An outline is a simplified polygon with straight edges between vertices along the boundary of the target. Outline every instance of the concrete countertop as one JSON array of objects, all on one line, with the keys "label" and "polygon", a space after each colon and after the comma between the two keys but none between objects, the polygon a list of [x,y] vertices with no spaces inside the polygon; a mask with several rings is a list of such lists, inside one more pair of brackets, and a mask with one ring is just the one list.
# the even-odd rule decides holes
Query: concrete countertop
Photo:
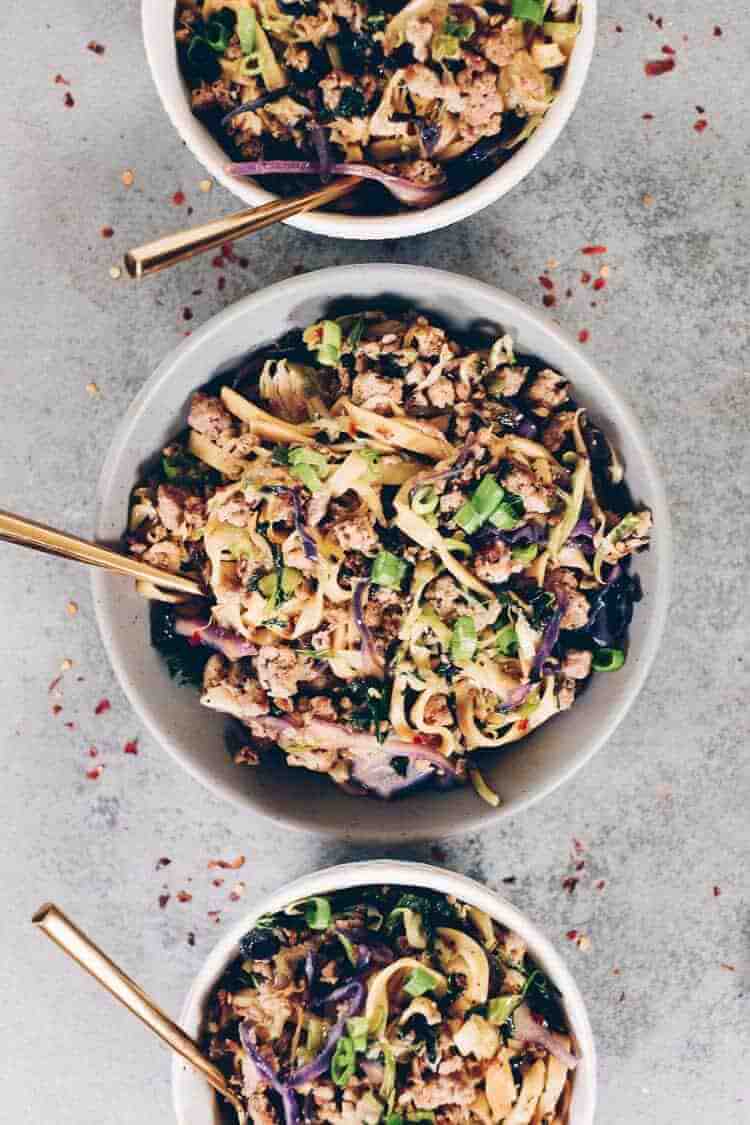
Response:
[{"label": "concrete countertop", "polygon": [[[222,190],[200,191],[205,174],[177,138],[156,98],[142,50],[137,4],[75,0],[58,7],[13,0],[6,6],[0,224],[2,243],[1,505],[86,535],[92,528],[95,480],[116,424],[144,379],[184,332],[234,299],[291,273],[336,263],[394,260],[454,268],[498,285],[539,306],[545,293],[537,278],[549,267],[559,301],[549,312],[573,332],[589,331],[587,347],[636,409],[656,451],[671,497],[676,539],[675,600],[662,650],[639,702],[606,748],[571,783],[521,817],[493,831],[407,852],[466,872],[509,895],[562,949],[589,1003],[601,1055],[600,1121],[609,1125],[748,1122],[749,850],[747,545],[749,496],[747,85],[748,24],[733,1],[603,0],[595,61],[576,115],[547,159],[509,197],[457,227],[401,243],[339,244],[277,227],[241,245],[247,261],[218,272],[206,257],[139,286],[109,275],[124,250],[166,229],[227,212],[237,203]],[[106,662],[93,619],[88,575],[76,566],[1,546],[0,563],[3,778],[0,787],[0,973],[3,1100],[8,1120],[120,1124],[171,1119],[167,1054],[31,928],[30,915],[45,898],[57,901],[170,1011],[177,1013],[192,976],[224,925],[259,894],[317,866],[369,854],[282,832],[210,797],[140,729]],[[642,65],[668,45],[677,52],[673,73],[647,79]],[[241,854],[246,864],[215,888],[207,861]],[[599,292],[580,280],[606,261],[610,273]],[[577,858],[586,861],[572,894],[561,886]],[[608,246],[607,258],[585,258],[579,250],[592,242]],[[588,952],[564,937],[573,928],[591,939]],[[246,884],[243,899],[228,900],[236,881]],[[138,755],[122,751],[135,738]]]}]

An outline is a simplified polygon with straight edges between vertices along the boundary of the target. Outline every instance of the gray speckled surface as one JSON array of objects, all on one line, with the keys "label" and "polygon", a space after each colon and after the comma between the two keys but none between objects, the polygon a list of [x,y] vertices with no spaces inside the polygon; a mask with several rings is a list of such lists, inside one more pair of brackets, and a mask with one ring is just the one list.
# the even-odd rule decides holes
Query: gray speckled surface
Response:
[{"label": "gray speckled surface", "polygon": [[[136,4],[74,0],[57,8],[11,0],[5,26],[24,29],[24,50],[6,50],[0,231],[2,235],[2,505],[86,533],[92,524],[94,480],[116,423],[143,379],[185,330],[184,307],[200,322],[237,296],[301,268],[385,258],[457,268],[540,303],[539,275],[550,257],[558,259],[559,320],[592,335],[587,346],[636,407],[658,454],[673,501],[677,565],[674,607],[660,657],[635,710],[606,749],[562,791],[502,829],[446,844],[443,862],[504,889],[561,944],[588,1000],[601,1054],[600,1121],[608,1125],[747,1122],[749,908],[747,596],[745,576],[749,501],[747,332],[747,24],[733,0],[655,4],[663,31],[647,18],[646,0],[604,0],[596,59],[581,104],[554,152],[515,193],[461,226],[400,244],[336,244],[277,228],[244,244],[248,267],[229,266],[222,294],[209,261],[198,261],[139,287],[109,279],[108,268],[127,247],[186,218],[170,199],[181,188],[199,220],[234,206],[223,192],[199,193],[203,173],[175,136],[155,97],[142,55]],[[234,918],[244,905],[227,901],[233,878],[213,888],[206,861],[244,853],[248,899],[309,868],[345,858],[339,848],[271,829],[212,799],[139,731],[104,659],[92,616],[87,574],[76,567],[2,546],[0,555],[3,632],[0,670],[4,774],[0,792],[0,982],[4,1119],[72,1123],[169,1120],[168,1061],[163,1051],[32,930],[27,919],[42,899],[56,899],[172,1012],[219,929],[206,911]],[[598,294],[579,284],[582,245],[608,244],[609,284]],[[677,49],[677,68],[664,78],[645,79],[642,64],[665,44]],[[562,889],[573,835],[586,844],[581,881],[571,896]],[[47,688],[66,657],[75,664],[64,676],[58,716]],[[591,935],[589,953],[564,940],[572,927]],[[70,81],[75,107],[65,109],[57,72]],[[708,129],[695,132],[696,105],[704,106]],[[139,756],[123,755],[124,742],[139,737]],[[107,46],[103,57],[85,50],[92,37]],[[95,760],[106,768],[95,782],[85,776]],[[173,897],[162,911],[156,902],[164,884]],[[126,167],[137,177],[129,191],[119,181]],[[93,715],[101,697],[111,699],[111,711]]]}]

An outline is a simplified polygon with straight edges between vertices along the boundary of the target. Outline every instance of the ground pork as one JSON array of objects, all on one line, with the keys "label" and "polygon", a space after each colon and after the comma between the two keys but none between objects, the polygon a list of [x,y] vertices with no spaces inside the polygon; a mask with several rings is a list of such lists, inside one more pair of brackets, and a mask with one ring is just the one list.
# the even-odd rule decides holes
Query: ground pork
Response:
[{"label": "ground pork", "polygon": [[574,428],[576,415],[574,411],[562,411],[551,418],[545,427],[542,436],[543,445],[552,452],[559,450],[563,444],[566,436]]},{"label": "ground pork", "polygon": [[652,525],[651,511],[645,509],[636,515],[637,519],[633,526],[622,539],[613,543],[607,543],[605,547],[603,557],[606,562],[614,564],[646,545],[649,540],[649,536]]},{"label": "ground pork", "polygon": [[143,561],[173,573],[178,573],[182,562],[182,551],[179,545],[172,541],[165,539],[150,546],[142,555]]},{"label": "ground pork", "polygon": [[404,34],[406,41],[412,45],[415,59],[419,62],[427,62],[430,53],[429,45],[433,35],[433,26],[430,21],[414,18],[407,23]]},{"label": "ground pork", "polygon": [[447,696],[437,694],[431,697],[425,707],[424,714],[425,721],[428,725],[445,726],[451,726],[453,722],[452,714],[448,705]]},{"label": "ground pork", "polygon": [[539,482],[531,469],[514,463],[504,474],[502,480],[503,485],[511,492],[521,497],[527,512],[547,513],[550,509],[553,496],[553,489]]},{"label": "ground pork", "polygon": [[400,379],[394,379],[381,375],[375,371],[366,371],[355,377],[352,386],[352,398],[355,404],[360,405],[374,398],[400,405],[403,395],[403,385]]},{"label": "ground pork", "polygon": [[451,576],[443,575],[435,580],[429,587],[425,594],[426,600],[432,604],[441,620],[447,621],[457,617],[462,610],[463,600],[461,591]]},{"label": "ground pork", "polygon": [[482,33],[478,39],[477,48],[482,55],[499,68],[506,66],[511,60],[516,52],[524,47],[524,39],[523,22],[519,19],[508,19],[500,26],[490,28],[487,32]]},{"label": "ground pork", "polygon": [[272,698],[289,698],[297,692],[300,680],[310,680],[315,674],[308,659],[299,657],[290,647],[279,645],[263,645],[255,659],[258,678],[262,686]]},{"label": "ground pork", "polygon": [[502,383],[502,395],[505,397],[511,397],[517,395],[521,389],[525,381],[526,376],[529,368],[517,366],[505,366],[499,369],[494,376],[500,379]]},{"label": "ground pork", "polygon": [[180,527],[184,518],[185,503],[188,495],[185,489],[169,484],[160,484],[157,491],[157,508],[159,517],[162,523],[169,531],[176,532]]},{"label": "ground pork", "polygon": [[453,405],[455,401],[455,390],[454,385],[450,379],[445,376],[441,376],[432,384],[427,388],[426,393],[427,398],[432,405],[439,409],[444,409]]},{"label": "ground pork", "polygon": [[442,1075],[426,1080],[418,1078],[398,1099],[400,1105],[413,1104],[417,1109],[434,1110],[441,1106],[450,1105],[468,1106],[475,1100],[477,1091],[474,1081],[466,1074],[465,1069],[461,1072],[449,1075]]},{"label": "ground pork", "polygon": [[442,79],[428,67],[419,62],[407,67],[403,73],[403,79],[408,90],[412,96],[429,101],[439,100],[443,101],[447,110],[453,113],[461,113],[463,101],[461,92],[453,79],[446,76]]},{"label": "ground pork", "polygon": [[446,341],[446,333],[438,327],[430,324],[424,317],[418,317],[414,324],[410,329],[407,338],[410,345],[416,346],[420,356],[427,357],[436,356],[440,354],[442,348]]},{"label": "ground pork", "polygon": [[568,398],[568,383],[562,376],[550,369],[544,369],[536,375],[526,392],[527,398],[536,406],[553,409],[563,404]]},{"label": "ground pork", "polygon": [[562,568],[556,568],[548,573],[545,582],[545,588],[555,594],[558,603],[566,605],[561,621],[561,629],[576,629],[583,628],[588,621],[590,608],[588,600],[585,595],[577,589],[577,578],[573,571]]},{"label": "ground pork", "polygon": [[474,570],[480,580],[493,584],[498,584],[506,582],[515,569],[519,569],[523,564],[514,565],[510,548],[500,540],[496,540],[476,554],[474,561]]},{"label": "ground pork", "polygon": [[210,396],[198,391],[192,397],[188,419],[188,424],[196,431],[212,439],[216,439],[223,431],[233,428],[233,419],[218,397]]},{"label": "ground pork", "polygon": [[567,652],[562,665],[562,671],[566,677],[576,680],[582,680],[588,677],[591,671],[592,659],[592,652],[585,650],[579,650],[572,649]]},{"label": "ground pork", "polygon": [[346,551],[356,551],[369,555],[376,554],[380,546],[372,515],[366,508],[362,507],[355,512],[350,518],[337,521],[332,528],[332,532],[339,545]]},{"label": "ground pork", "polygon": [[475,69],[471,73],[468,69],[461,72],[458,77],[458,85],[462,92],[461,116],[462,124],[468,125],[477,136],[486,135],[493,135],[499,131],[504,105],[503,98],[498,91],[495,72],[478,73]]},{"label": "ground pork", "polygon": [[527,115],[541,114],[547,111],[548,104],[544,73],[536,66],[527,50],[519,50],[501,71],[499,86],[507,109],[518,110]]},{"label": "ground pork", "polygon": [[309,41],[319,47],[327,38],[333,38],[338,35],[340,29],[331,6],[326,0],[322,0],[318,7],[318,14],[310,14],[295,18],[295,34],[301,41]]}]

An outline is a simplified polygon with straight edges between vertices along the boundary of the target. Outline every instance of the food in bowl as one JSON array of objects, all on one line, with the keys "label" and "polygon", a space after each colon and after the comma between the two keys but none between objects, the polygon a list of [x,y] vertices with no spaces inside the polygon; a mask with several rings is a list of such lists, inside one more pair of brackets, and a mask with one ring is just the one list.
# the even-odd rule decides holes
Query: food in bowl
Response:
[{"label": "food in bowl", "polygon": [[[235,718],[231,750],[237,763],[256,764],[276,747],[291,765],[323,773],[352,793],[388,798],[428,784],[449,787],[469,780],[489,804],[499,801],[475,764],[477,751],[504,748],[572,706],[592,675],[619,670],[626,660],[627,632],[640,591],[629,557],[649,544],[651,512],[634,508],[614,449],[573,398],[567,380],[537,357],[516,353],[510,335],[456,339],[432,317],[368,310],[317,322],[262,349],[192,396],[187,430],[168,446],[133,493],[127,541],[131,552],[169,571],[190,573],[205,584],[207,603],[156,604],[151,637],[177,674],[202,684],[201,703]],[[147,596],[173,599],[152,586],[140,587]]]},{"label": "food in bowl", "polygon": [[437,1125],[471,1122],[517,1125],[566,1122],[577,1058],[559,992],[527,952],[526,941],[481,910],[442,893],[418,887],[368,885],[294,902],[278,913],[261,917],[240,942],[240,953],[219,980],[208,1002],[203,1045],[247,1106],[252,1121],[295,1125],[302,1120],[350,1125],[404,1125],[408,1122],[433,1122]]},{"label": "food in bowl", "polygon": [[190,88],[192,109],[235,161],[228,170],[252,177],[281,195],[298,194],[337,174],[352,174],[367,180],[354,196],[336,205],[364,213],[389,213],[401,208],[430,206],[445,196],[459,194],[504,164],[534,132],[557,97],[579,29],[583,0],[528,0],[470,5],[439,0],[412,0],[408,5],[347,0],[177,0],[175,34],[181,71]]}]

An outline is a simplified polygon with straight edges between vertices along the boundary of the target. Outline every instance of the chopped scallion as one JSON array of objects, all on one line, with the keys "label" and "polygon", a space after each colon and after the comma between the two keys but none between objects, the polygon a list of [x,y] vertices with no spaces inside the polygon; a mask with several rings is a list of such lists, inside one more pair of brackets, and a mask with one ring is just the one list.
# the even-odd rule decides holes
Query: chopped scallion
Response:
[{"label": "chopped scallion", "polygon": [[245,55],[252,55],[256,49],[256,28],[257,24],[255,10],[252,8],[239,8],[237,15],[237,32],[240,42],[241,51]]},{"label": "chopped scallion", "polygon": [[401,586],[406,570],[406,563],[390,552],[386,551],[381,551],[374,561],[371,573],[371,581],[378,585],[397,589]]},{"label": "chopped scallion", "polygon": [[323,897],[313,897],[300,904],[304,907],[304,913],[307,924],[311,929],[318,930],[325,930],[331,924],[332,913],[330,903],[328,899]]},{"label": "chopped scallion", "polygon": [[512,16],[517,19],[526,20],[539,26],[543,24],[544,20],[545,4],[544,0],[512,0]]},{"label": "chopped scallion", "polygon": [[418,488],[414,493],[411,500],[411,507],[416,514],[422,516],[429,514],[435,511],[439,502],[439,498],[436,490],[432,485],[429,485]]},{"label": "chopped scallion", "polygon": [[516,655],[518,651],[518,640],[516,634],[515,627],[511,624],[507,624],[497,632],[495,640],[496,649],[499,655],[506,657],[511,657]]},{"label": "chopped scallion", "polygon": [[489,517],[498,507],[504,498],[504,491],[492,475],[485,475],[472,495],[471,502],[478,513],[483,520]]},{"label": "chopped scallion", "polygon": [[426,968],[419,967],[413,970],[404,985],[404,991],[409,995],[413,997],[418,997],[434,989],[438,983],[438,978]]},{"label": "chopped scallion", "polygon": [[454,662],[471,660],[476,652],[477,644],[477,630],[473,619],[468,616],[461,616],[456,620],[453,630],[451,641],[451,657]]},{"label": "chopped scallion", "polygon": [[525,564],[529,564],[537,557],[539,548],[536,544],[529,544],[525,546],[520,546],[512,548],[511,555],[513,560],[522,562]]},{"label": "chopped scallion", "polygon": [[347,1030],[352,1041],[355,1051],[360,1052],[365,1051],[367,1045],[368,1031],[368,1023],[367,1018],[363,1016],[359,1016],[347,1020]]},{"label": "chopped scallion", "polygon": [[352,1040],[347,1036],[342,1036],[338,1041],[331,1063],[331,1078],[336,1086],[345,1087],[354,1073],[355,1067],[355,1049]]},{"label": "chopped scallion", "polygon": [[606,672],[617,671],[625,664],[625,655],[623,650],[614,648],[608,648],[604,647],[594,653],[592,661],[592,666],[595,671]]},{"label": "chopped scallion", "polygon": [[483,521],[481,516],[477,511],[472,502],[470,500],[465,502],[455,515],[455,523],[468,534],[474,534],[481,526]]}]

